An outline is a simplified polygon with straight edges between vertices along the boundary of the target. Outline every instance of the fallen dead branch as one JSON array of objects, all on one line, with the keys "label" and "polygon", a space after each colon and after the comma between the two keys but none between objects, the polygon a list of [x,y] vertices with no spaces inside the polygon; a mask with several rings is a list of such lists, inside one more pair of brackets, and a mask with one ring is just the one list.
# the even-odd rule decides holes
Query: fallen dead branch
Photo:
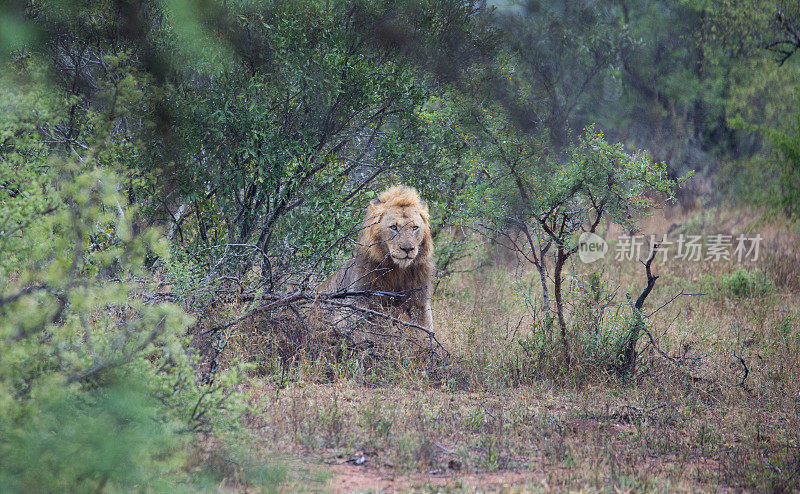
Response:
[{"label": "fallen dead branch", "polygon": [[[258,313],[268,311],[300,301],[307,300],[321,301],[361,297],[393,297],[398,298],[423,289],[424,288],[415,289],[398,292],[392,292],[361,290],[345,290],[334,292],[321,292],[299,291],[286,295],[262,295],[261,300],[273,300],[273,301],[250,310],[246,313],[227,323],[215,326],[202,332],[202,334],[212,333],[235,325],[254,316]],[[424,331],[432,336],[433,332],[416,324],[404,323]]]},{"label": "fallen dead branch", "polygon": [[[259,296],[256,303],[240,315],[195,333],[205,343],[209,376],[215,373],[231,338],[255,338],[246,345],[245,353],[258,352],[270,347],[270,354],[279,356],[284,365],[315,355],[329,361],[355,358],[367,364],[393,354],[390,348],[405,349],[400,352],[405,355],[410,349],[415,359],[421,357],[436,369],[449,362],[450,355],[431,329],[393,314],[392,300],[405,298],[421,288],[396,292],[368,290],[344,290],[332,292],[298,291],[286,294],[267,294]],[[220,308],[216,308],[204,318],[207,324],[223,312]],[[375,297],[386,302],[377,304],[365,302]],[[245,304],[228,302],[228,308]],[[256,361],[264,360],[255,356]]]}]

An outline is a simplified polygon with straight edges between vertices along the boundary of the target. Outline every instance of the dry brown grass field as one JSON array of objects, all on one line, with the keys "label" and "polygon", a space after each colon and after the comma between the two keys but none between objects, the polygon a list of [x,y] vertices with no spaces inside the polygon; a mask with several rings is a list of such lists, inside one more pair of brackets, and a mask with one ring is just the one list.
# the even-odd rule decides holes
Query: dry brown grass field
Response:
[{"label": "dry brown grass field", "polygon": [[[656,258],[652,272],[660,277],[644,306],[649,334],[640,339],[637,373],[623,381],[610,363],[614,345],[632,312],[627,294],[635,299],[645,284],[643,265],[633,260],[615,261],[615,241],[604,259],[586,266],[576,259],[565,278],[574,360],[568,371],[556,363],[561,341],[544,330],[537,303],[539,285],[535,272],[514,256],[493,245],[480,245],[455,274],[438,285],[434,308],[437,335],[451,356],[443,372],[401,357],[366,369],[357,359],[336,361],[298,360],[279,377],[267,371],[253,377],[244,390],[251,405],[248,424],[258,435],[257,454],[284,460],[294,474],[284,490],[331,492],[420,492],[639,491],[797,491],[800,487],[800,302],[798,234],[789,223],[748,210],[674,208],[660,211],[639,225],[644,234],[763,235],[758,261],[701,262]],[[248,352],[248,338],[231,342],[233,359]],[[622,233],[613,228],[602,235],[612,240]]]}]

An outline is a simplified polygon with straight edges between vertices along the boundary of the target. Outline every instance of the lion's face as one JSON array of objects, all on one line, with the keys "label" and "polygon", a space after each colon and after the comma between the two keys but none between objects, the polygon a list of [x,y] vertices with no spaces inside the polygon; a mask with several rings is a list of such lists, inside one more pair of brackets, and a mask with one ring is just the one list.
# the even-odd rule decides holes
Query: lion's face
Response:
[{"label": "lion's face", "polygon": [[425,238],[427,225],[418,211],[409,207],[385,212],[377,226],[381,233],[380,237],[384,240],[388,255],[395,264],[402,269],[406,268],[412,264],[419,254],[420,248]]},{"label": "lion's face", "polygon": [[433,247],[430,231],[427,205],[418,196],[414,189],[400,186],[388,189],[381,194],[379,198],[371,200],[365,221],[365,229],[362,233],[361,242],[374,262],[381,262],[386,258],[401,269],[406,269],[420,260],[431,256]]}]

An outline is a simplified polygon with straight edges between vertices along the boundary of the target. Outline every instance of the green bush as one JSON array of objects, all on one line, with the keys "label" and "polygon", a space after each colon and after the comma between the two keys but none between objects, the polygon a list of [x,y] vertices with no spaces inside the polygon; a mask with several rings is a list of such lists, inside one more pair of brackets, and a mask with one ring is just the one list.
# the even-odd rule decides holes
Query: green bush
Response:
[{"label": "green bush", "polygon": [[212,384],[198,380],[184,337],[192,318],[173,304],[149,300],[145,259],[166,254],[165,244],[156,230],[141,228],[134,234],[137,213],[116,190],[119,178],[105,171],[36,156],[15,154],[0,163],[0,237],[0,343],[3,347],[0,370],[0,485],[9,492],[106,491],[152,490],[173,492],[178,487],[194,491],[189,473],[184,469],[186,444],[193,440],[195,431],[224,430],[218,426],[235,426],[239,405],[228,396],[239,375],[234,371],[217,377]]},{"label": "green bush", "polygon": [[166,418],[157,401],[140,376],[129,373],[119,373],[100,386],[85,388],[79,385],[65,386],[62,380],[55,376],[50,379],[40,379],[31,397],[22,403],[7,395],[3,396],[4,417],[8,420],[0,429],[0,482],[8,491],[37,492],[122,490],[145,486],[157,491],[168,491],[182,464],[182,438],[175,432],[180,425]]},{"label": "green bush", "polygon": [[769,279],[766,273],[758,269],[749,270],[744,268],[740,268],[736,271],[723,277],[719,285],[720,290],[727,296],[731,296],[739,298],[759,297],[769,294],[774,290],[775,286],[773,281]]}]

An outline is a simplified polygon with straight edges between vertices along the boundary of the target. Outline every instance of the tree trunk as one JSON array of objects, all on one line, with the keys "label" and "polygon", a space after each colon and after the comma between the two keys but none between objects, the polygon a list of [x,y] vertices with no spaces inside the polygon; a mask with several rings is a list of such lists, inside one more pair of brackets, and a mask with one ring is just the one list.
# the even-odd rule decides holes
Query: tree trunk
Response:
[{"label": "tree trunk", "polygon": [[627,377],[634,371],[636,364],[636,355],[635,348],[643,328],[644,321],[640,312],[634,311],[633,320],[629,337],[623,356],[620,368],[620,373],[623,377]]},{"label": "tree trunk", "polygon": [[547,277],[546,264],[543,256],[542,255],[539,266],[537,268],[539,273],[542,289],[543,305],[548,324],[552,317],[550,303],[549,289],[547,283]]},{"label": "tree trunk", "polygon": [[643,304],[655,285],[658,276],[653,275],[651,271],[651,264],[660,246],[659,244],[655,244],[652,248],[650,255],[644,263],[647,280],[646,286],[633,305],[633,320],[630,335],[623,353],[620,368],[620,373],[623,377],[627,377],[634,372],[636,365],[636,353],[635,349],[639,338],[644,328],[645,321],[642,312]]},{"label": "tree trunk", "polygon": [[562,247],[559,247],[558,249],[554,271],[554,292],[556,304],[556,311],[561,333],[565,363],[568,368],[571,364],[567,328],[563,312],[562,287],[562,275],[563,267],[567,257]]}]

